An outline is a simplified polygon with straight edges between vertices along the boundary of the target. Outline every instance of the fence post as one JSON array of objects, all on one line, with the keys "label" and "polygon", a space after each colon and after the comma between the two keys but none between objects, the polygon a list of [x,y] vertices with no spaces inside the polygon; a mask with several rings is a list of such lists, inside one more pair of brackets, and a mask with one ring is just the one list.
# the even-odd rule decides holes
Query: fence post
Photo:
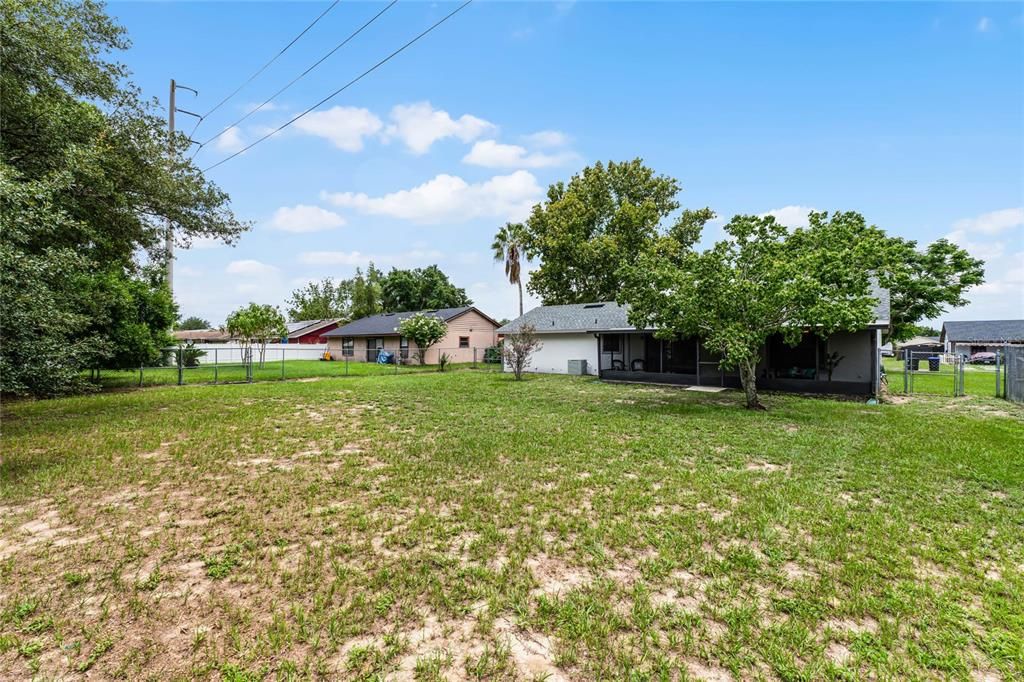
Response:
[{"label": "fence post", "polygon": [[285,349],[282,347],[281,352],[282,356],[281,363],[281,380],[285,380]]},{"label": "fence post", "polygon": [[997,349],[996,354],[995,375],[995,397],[1001,397],[1000,384],[1000,374],[1001,370],[1000,363],[1001,354]]},{"label": "fence post", "polygon": [[143,375],[144,363],[140,363],[139,378],[139,387],[143,387]]},{"label": "fence post", "polygon": [[218,351],[215,347],[214,351],[215,355],[214,366],[214,384],[216,385],[218,381]]},{"label": "fence post", "polygon": [[472,368],[475,369],[477,368],[477,347],[473,347],[473,351]]},{"label": "fence post", "polygon": [[181,346],[176,351],[177,366],[178,374],[178,384],[179,386],[183,385],[183,362],[182,364],[183,355],[181,351]]}]

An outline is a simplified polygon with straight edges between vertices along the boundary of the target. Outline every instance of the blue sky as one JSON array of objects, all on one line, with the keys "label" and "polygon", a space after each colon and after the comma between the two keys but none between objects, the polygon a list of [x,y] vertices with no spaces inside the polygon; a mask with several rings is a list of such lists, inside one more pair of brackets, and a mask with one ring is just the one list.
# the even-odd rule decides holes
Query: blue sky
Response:
[{"label": "blue sky", "polygon": [[[486,312],[498,318],[513,316],[517,297],[487,250],[497,226],[523,215],[548,186],[592,162],[642,157],[650,166],[681,181],[684,207],[710,206],[721,216],[772,212],[797,225],[808,208],[856,210],[889,232],[926,242],[948,235],[988,262],[988,283],[971,294],[971,306],[948,313],[947,319],[1024,317],[1024,18],[1020,4],[524,3],[477,1],[400,56],[284,131],[208,173],[232,198],[235,212],[255,225],[234,249],[205,243],[178,254],[175,288],[182,311],[221,323],[229,311],[250,301],[282,304],[292,289],[311,279],[348,276],[371,259],[384,269],[439,264]],[[179,91],[179,107],[204,113],[247,78],[329,5],[322,3],[112,3],[108,10],[126,26],[134,46],[122,56],[145,93],[166,102],[169,77],[201,91],[199,97]],[[457,6],[404,0],[269,106],[201,149],[195,160],[204,169],[320,100]],[[385,6],[381,3],[341,2],[274,64],[200,125],[195,139],[207,140],[282,86]],[[192,129],[190,118],[179,114],[179,128]]]}]

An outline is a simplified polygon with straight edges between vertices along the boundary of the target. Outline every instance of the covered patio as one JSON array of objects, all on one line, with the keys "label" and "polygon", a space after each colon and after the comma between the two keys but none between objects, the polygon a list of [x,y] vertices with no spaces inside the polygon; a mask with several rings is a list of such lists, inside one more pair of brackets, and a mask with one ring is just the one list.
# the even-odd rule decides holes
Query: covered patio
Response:
[{"label": "covered patio", "polygon": [[[817,393],[872,394],[875,388],[871,381],[843,379],[850,374],[846,370],[854,363],[868,363],[873,366],[861,375],[877,376],[877,356],[874,330],[838,335],[826,340],[808,332],[794,348],[786,344],[779,335],[772,337],[763,349],[758,367],[758,384],[761,389]],[[595,333],[599,362],[599,377],[605,380],[695,386],[708,386],[740,388],[739,371],[721,369],[719,356],[693,337],[669,340],[657,339],[650,331]],[[842,353],[843,360],[829,372],[827,355],[834,351]]]}]

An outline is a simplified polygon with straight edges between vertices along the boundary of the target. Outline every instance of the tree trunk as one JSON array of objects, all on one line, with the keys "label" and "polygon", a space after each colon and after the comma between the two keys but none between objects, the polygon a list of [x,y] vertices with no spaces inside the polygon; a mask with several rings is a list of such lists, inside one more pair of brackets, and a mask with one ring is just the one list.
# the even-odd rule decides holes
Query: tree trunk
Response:
[{"label": "tree trunk", "polygon": [[521,279],[517,279],[518,292],[519,298],[519,316],[522,317],[524,313],[523,310],[523,293],[522,288]]},{"label": "tree trunk", "polygon": [[765,410],[764,405],[760,403],[757,391],[756,382],[756,365],[757,361],[755,356],[755,358],[740,363],[740,374],[741,382],[746,398],[746,405],[747,409],[758,410]]}]

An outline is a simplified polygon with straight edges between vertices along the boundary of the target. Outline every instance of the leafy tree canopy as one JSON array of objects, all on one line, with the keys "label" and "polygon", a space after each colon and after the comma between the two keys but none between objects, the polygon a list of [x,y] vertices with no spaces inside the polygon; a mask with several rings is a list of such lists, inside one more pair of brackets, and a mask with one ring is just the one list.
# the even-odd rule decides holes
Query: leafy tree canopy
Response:
[{"label": "leafy tree canopy", "polygon": [[325,278],[318,282],[311,282],[300,288],[293,291],[286,305],[289,318],[292,321],[331,319],[336,318],[343,320],[349,319],[351,313],[352,303],[353,279],[337,281],[330,278]]},{"label": "leafy tree canopy", "polygon": [[265,304],[250,303],[249,305],[234,311],[229,315],[226,321],[226,328],[229,333],[240,340],[244,346],[249,347],[256,345],[259,350],[259,366],[264,366],[267,343],[279,341],[287,335],[286,319],[276,307]]},{"label": "leafy tree canopy", "polygon": [[880,232],[855,213],[811,213],[809,228],[789,231],[770,216],[735,216],[724,228],[728,238],[701,252],[693,248],[710,214],[690,214],[685,226],[668,234],[621,271],[624,284],[619,300],[630,305],[630,322],[640,327],[657,327],[662,338],[698,336],[707,348],[720,356],[723,368],[738,368],[749,408],[759,408],[755,370],[767,338],[777,333],[794,346],[808,328],[824,338],[840,330],[858,330],[874,320],[876,299],[872,297],[871,274],[885,247]]},{"label": "leafy tree canopy", "polygon": [[916,242],[892,236],[888,239],[884,265],[879,267],[881,284],[890,290],[890,326],[886,341],[902,341],[920,333],[917,324],[923,320],[939,318],[947,309],[966,305],[965,293],[971,288],[984,282],[984,262],[974,258],[964,249],[944,239],[937,240],[920,250]]},{"label": "leafy tree canopy", "polygon": [[50,396],[83,389],[81,370],[88,367],[125,365],[148,356],[175,319],[172,302],[158,271],[144,271],[134,255],[147,251],[148,261],[159,266],[163,260],[164,221],[169,219],[182,246],[199,236],[234,241],[246,227],[231,214],[227,196],[185,159],[186,138],[179,134],[172,142],[179,153],[169,158],[166,128],[155,103],[143,102],[124,67],[107,56],[129,46],[124,30],[105,15],[99,3],[61,0],[4,0],[0,5],[0,173],[3,206],[0,239],[0,256],[5,264],[2,315],[4,343],[0,349],[1,391]]},{"label": "leafy tree canopy", "polygon": [[447,308],[466,306],[472,304],[465,291],[451,283],[447,275],[436,265],[431,265],[425,268],[407,269],[392,269],[381,281],[383,309],[389,312],[398,312]]},{"label": "leafy tree canopy", "polygon": [[178,330],[202,330],[211,329],[212,327],[211,323],[206,319],[196,316],[189,316],[178,322],[175,327]]},{"label": "leafy tree canopy", "polygon": [[382,284],[383,276],[380,270],[371,262],[368,266],[365,275],[358,267],[355,275],[351,281],[351,319],[357,319],[383,312],[382,301]]},{"label": "leafy tree canopy", "polygon": [[519,236],[527,256],[540,259],[540,267],[531,274],[527,288],[542,299],[544,304],[567,304],[615,299],[621,283],[618,273],[621,266],[632,264],[663,231],[662,222],[679,207],[676,197],[681,188],[674,178],[657,174],[639,159],[633,161],[599,163],[584,169],[567,183],[559,182],[549,186],[546,201],[534,207]]}]

